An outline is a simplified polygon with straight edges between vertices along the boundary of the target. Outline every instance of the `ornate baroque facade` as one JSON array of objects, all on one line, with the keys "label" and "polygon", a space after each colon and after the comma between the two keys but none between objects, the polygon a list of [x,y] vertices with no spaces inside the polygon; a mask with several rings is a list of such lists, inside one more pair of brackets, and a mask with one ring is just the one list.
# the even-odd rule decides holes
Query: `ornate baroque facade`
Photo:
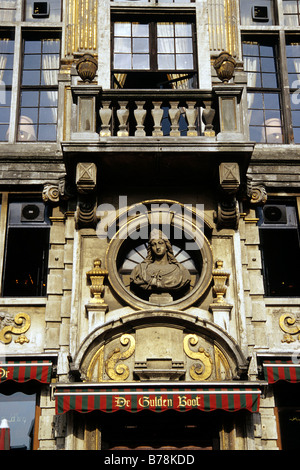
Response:
[{"label": "ornate baroque facade", "polygon": [[300,69],[299,14],[284,0],[274,3],[264,0],[251,9],[243,0],[197,0],[188,2],[88,0],[16,1],[3,1],[0,7],[0,181],[1,189],[0,248],[1,292],[0,307],[0,418],[10,426],[11,446],[45,450],[158,449],[270,450],[295,449],[299,438],[299,393],[300,287],[297,271],[299,252],[298,224],[299,194],[297,73]]}]

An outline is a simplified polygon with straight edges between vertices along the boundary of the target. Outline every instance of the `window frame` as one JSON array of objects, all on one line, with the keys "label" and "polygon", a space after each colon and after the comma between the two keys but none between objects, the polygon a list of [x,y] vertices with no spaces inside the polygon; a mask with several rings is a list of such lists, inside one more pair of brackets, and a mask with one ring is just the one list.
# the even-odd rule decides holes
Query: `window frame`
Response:
[{"label": "window frame", "polygon": [[[192,30],[191,39],[192,37],[192,43],[193,69],[161,69],[158,67],[157,54],[157,34],[156,25],[166,17],[158,13],[150,12],[146,14],[133,12],[132,13],[126,12],[123,14],[116,13],[112,15],[111,26],[111,86],[114,87],[114,75],[122,73],[136,73],[171,74],[181,74],[190,77],[194,77],[195,82],[198,82],[197,55],[196,26],[195,10],[193,10],[179,14],[169,10],[168,13],[168,22],[172,23],[181,22],[179,23],[185,22],[191,24]],[[149,23],[149,69],[136,69],[114,68],[114,26],[115,22],[134,22]]]},{"label": "window frame", "polygon": [[289,26],[284,24],[283,0],[274,0],[274,10],[275,20],[272,25],[267,25],[262,22],[258,22],[249,24],[242,24],[242,20],[240,17],[240,31],[241,41],[243,41],[245,37],[252,37],[254,41],[256,37],[276,38],[278,42],[278,46],[279,78],[280,94],[282,102],[281,110],[282,116],[283,145],[295,143],[292,120],[291,99],[291,92],[289,85],[287,67],[286,40],[289,36],[298,37],[298,41],[300,42],[300,32],[298,26]]}]

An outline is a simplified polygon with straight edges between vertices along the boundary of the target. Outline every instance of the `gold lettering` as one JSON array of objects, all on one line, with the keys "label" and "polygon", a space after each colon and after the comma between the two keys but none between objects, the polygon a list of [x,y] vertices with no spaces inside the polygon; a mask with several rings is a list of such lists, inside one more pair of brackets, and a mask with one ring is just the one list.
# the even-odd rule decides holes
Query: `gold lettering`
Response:
[{"label": "gold lettering", "polygon": [[130,405],[130,400],[127,400],[123,397],[115,397],[116,402],[116,406],[122,408],[120,407],[125,407]]}]

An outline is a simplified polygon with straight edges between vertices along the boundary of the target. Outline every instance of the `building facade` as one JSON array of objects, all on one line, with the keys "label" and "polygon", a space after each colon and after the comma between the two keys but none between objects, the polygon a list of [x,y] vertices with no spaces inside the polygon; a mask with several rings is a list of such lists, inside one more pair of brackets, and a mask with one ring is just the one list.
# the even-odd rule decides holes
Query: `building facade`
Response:
[{"label": "building facade", "polygon": [[300,109],[298,96],[300,65],[299,0],[194,0],[122,0],[53,0],[46,2],[7,0],[0,5],[0,275],[1,289],[0,306],[0,417],[9,423],[12,448],[48,450],[177,449],[246,450],[295,450],[300,434],[299,394],[300,284],[297,271],[299,254],[299,175]]}]

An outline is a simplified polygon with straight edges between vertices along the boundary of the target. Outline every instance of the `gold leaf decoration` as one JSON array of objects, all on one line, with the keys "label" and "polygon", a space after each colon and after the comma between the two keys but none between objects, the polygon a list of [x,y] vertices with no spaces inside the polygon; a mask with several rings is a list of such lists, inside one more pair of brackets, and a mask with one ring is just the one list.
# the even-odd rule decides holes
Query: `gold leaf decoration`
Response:
[{"label": "gold leaf decoration", "polygon": [[202,380],[202,381],[206,380],[211,376],[213,367],[213,361],[211,358],[210,354],[201,347],[199,347],[198,351],[194,351],[189,348],[189,345],[194,346],[198,343],[199,339],[195,334],[190,334],[185,337],[183,342],[184,350],[185,354],[189,357],[193,359],[197,360],[201,362],[201,364],[198,363],[193,365],[190,369],[190,375],[193,380]]},{"label": "gold leaf decoration", "polygon": [[298,335],[296,339],[300,340],[300,326],[296,325],[297,319],[287,312],[286,314],[282,314],[279,320],[279,324],[281,329],[285,334],[281,342],[285,342],[290,343],[295,341],[295,339],[292,335]]},{"label": "gold leaf decoration", "polygon": [[117,364],[119,361],[128,359],[134,353],[135,349],[135,339],[132,335],[124,334],[120,339],[120,343],[124,346],[129,345],[128,349],[121,351],[120,348],[115,348],[109,355],[105,363],[105,370],[107,374],[112,380],[117,381],[119,380],[124,381],[128,378],[129,374],[129,367],[125,364]]},{"label": "gold leaf decoration", "polygon": [[14,325],[10,325],[4,326],[0,332],[0,342],[5,344],[9,344],[12,340],[12,334],[18,335],[22,335],[22,339],[15,341],[22,344],[29,341],[23,333],[27,332],[31,325],[31,320],[29,315],[25,313],[21,312],[15,316],[14,321],[15,325],[20,325],[19,327],[15,327]]}]

